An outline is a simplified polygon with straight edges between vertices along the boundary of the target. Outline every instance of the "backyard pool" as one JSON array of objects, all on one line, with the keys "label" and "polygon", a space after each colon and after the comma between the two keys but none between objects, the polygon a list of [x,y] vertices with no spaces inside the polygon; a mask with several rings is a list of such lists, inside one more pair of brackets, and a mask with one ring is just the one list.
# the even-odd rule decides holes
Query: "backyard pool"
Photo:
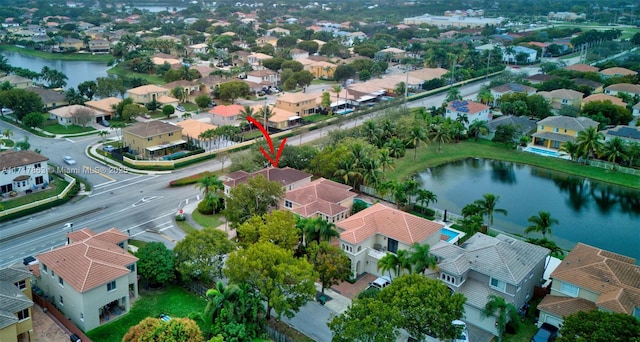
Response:
[{"label": "backyard pool", "polygon": [[353,112],[354,110],[350,108],[346,109],[344,109],[336,111],[335,112],[336,114],[343,115],[348,114]]},{"label": "backyard pool", "polygon": [[453,244],[456,244],[460,239],[466,235],[465,233],[452,228],[443,227],[441,230],[441,234],[446,242]]},{"label": "backyard pool", "polygon": [[530,147],[525,148],[524,151],[534,153],[541,155],[548,156],[557,157],[561,156],[559,155],[561,154],[555,151],[547,150],[530,146]]}]

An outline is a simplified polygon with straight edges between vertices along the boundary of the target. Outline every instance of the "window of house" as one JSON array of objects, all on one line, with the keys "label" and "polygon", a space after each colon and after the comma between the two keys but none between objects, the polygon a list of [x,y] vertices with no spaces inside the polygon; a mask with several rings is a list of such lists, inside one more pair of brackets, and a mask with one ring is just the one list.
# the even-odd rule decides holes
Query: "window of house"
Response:
[{"label": "window of house", "polygon": [[48,273],[48,268],[44,263],[43,265],[43,269],[44,273]]},{"label": "window of house", "polygon": [[560,292],[572,297],[577,297],[579,292],[579,288],[576,286],[568,283],[562,282],[561,283],[560,288]]},{"label": "window of house", "polygon": [[17,313],[18,318],[20,321],[26,319],[30,317],[29,314],[29,308],[22,310],[18,312]]},{"label": "window of house", "polygon": [[80,317],[81,321],[84,321],[84,317],[83,313],[80,313]]},{"label": "window of house", "polygon": [[114,281],[111,282],[107,284],[107,289],[108,291],[112,291],[116,289],[116,282]]},{"label": "window of house", "polygon": [[36,163],[35,165],[34,163],[34,168],[36,168],[36,169],[41,167],[41,164],[40,163]]},{"label": "window of house", "polygon": [[558,131],[558,128],[553,128],[553,132],[558,133],[559,129]]},{"label": "window of house", "polygon": [[52,279],[54,276],[55,278],[55,273],[52,269],[51,274]]},{"label": "window of house", "polygon": [[285,200],[285,207],[288,208],[292,208],[292,202],[287,200]]},{"label": "window of house", "polygon": [[396,253],[397,253],[398,247],[398,241],[390,238],[388,240],[388,244],[387,248],[389,252]]},{"label": "window of house", "polygon": [[490,282],[490,286],[502,292],[506,292],[506,283],[503,281],[493,278],[491,278]]},{"label": "window of house", "polygon": [[540,130],[544,130],[544,125],[540,125],[539,128]]},{"label": "window of house", "polygon": [[154,139],[152,137],[148,137],[147,140],[147,141],[151,141]]},{"label": "window of house", "polygon": [[633,312],[633,316],[636,318],[640,319],[640,307],[635,307]]},{"label": "window of house", "polygon": [[137,265],[133,264],[126,267],[132,272],[134,272],[136,270],[136,266]]},{"label": "window of house", "polygon": [[64,287],[64,282],[63,277],[62,279],[59,275],[58,279],[59,277],[59,285],[62,287]]},{"label": "window of house", "polygon": [[568,102],[568,100],[566,99],[562,99],[562,103],[565,104],[569,103]]},{"label": "window of house", "polygon": [[168,133],[168,136],[172,136],[175,134],[173,133]]},{"label": "window of house", "polygon": [[59,298],[59,303],[60,305],[64,305],[64,300],[62,295],[60,295]]},{"label": "window of house", "polygon": [[22,290],[26,288],[26,281],[24,280],[22,280],[15,283],[16,287],[20,290]]},{"label": "window of house", "polygon": [[40,185],[40,184],[44,183],[43,176],[37,176],[35,179],[35,183],[36,185]]}]

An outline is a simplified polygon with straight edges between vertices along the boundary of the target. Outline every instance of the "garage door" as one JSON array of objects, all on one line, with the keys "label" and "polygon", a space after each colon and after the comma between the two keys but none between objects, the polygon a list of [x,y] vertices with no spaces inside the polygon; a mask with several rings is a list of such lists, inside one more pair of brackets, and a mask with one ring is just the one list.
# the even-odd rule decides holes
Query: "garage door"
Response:
[{"label": "garage door", "polygon": [[549,315],[545,315],[545,317],[544,321],[556,327],[560,327],[563,321],[560,319],[556,317]]}]

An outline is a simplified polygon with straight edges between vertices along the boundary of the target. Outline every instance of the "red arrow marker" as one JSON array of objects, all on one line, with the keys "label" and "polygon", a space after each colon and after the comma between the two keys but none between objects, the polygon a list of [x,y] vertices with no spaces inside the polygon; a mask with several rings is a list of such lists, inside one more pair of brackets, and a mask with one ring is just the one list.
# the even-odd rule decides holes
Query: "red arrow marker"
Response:
[{"label": "red arrow marker", "polygon": [[286,143],[286,136],[282,141],[278,149],[275,154],[275,160],[272,156],[274,153],[274,149],[272,140],[265,128],[257,121],[253,118],[247,115],[247,120],[256,126],[262,133],[266,139],[269,145],[270,149],[270,154],[266,152],[264,148],[260,146],[260,150],[262,153],[269,161],[273,167],[278,167],[278,163],[282,152]]}]

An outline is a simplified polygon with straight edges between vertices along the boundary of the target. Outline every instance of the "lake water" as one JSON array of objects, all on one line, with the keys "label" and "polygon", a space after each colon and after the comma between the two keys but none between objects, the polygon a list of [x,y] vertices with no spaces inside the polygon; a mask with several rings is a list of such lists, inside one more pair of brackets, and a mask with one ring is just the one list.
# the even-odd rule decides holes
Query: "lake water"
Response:
[{"label": "lake water", "polygon": [[68,77],[65,89],[72,88],[77,88],[77,85],[85,81],[97,79],[99,77],[106,77],[108,68],[106,63],[102,63],[89,61],[73,61],[49,59],[45,59],[38,57],[26,55],[11,51],[2,51],[1,54],[7,58],[8,62],[11,66],[25,68],[39,73],[44,66],[57,70],[63,73]]},{"label": "lake water", "polygon": [[[464,206],[480,198],[487,192],[500,196],[497,207],[508,210],[507,216],[498,213],[494,214],[494,228],[511,233],[521,234],[529,224],[527,219],[541,211],[547,211],[555,218],[559,220],[559,224],[552,226],[552,240],[565,249],[571,249],[578,241],[600,248],[635,258],[640,262],[640,191],[593,181],[579,177],[569,176],[543,169],[512,163],[479,159],[468,159],[429,169],[419,174],[417,178],[423,188],[434,192],[438,197],[438,202],[431,205],[437,208],[446,209],[453,213],[460,213]],[[541,237],[540,233],[530,233],[529,237]]]}]

